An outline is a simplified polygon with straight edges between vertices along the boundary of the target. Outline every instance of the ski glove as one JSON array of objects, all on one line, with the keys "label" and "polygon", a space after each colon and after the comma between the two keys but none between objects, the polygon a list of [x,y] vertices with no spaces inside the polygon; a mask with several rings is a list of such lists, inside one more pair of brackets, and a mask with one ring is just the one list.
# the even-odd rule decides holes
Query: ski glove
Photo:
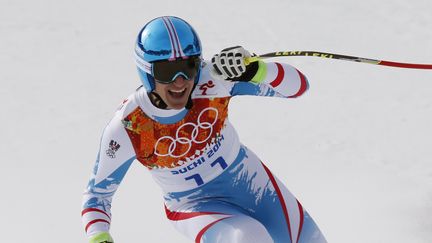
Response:
[{"label": "ski glove", "polygon": [[108,232],[102,232],[93,236],[89,239],[89,243],[114,243],[113,239],[112,238]]},{"label": "ski glove", "polygon": [[249,81],[253,78],[256,73],[258,69],[258,62],[253,62],[246,66],[245,63],[245,58],[251,57],[251,54],[241,46],[235,46],[224,49],[218,54],[214,55],[211,61],[212,65],[211,76],[215,79],[223,80],[240,81]]}]

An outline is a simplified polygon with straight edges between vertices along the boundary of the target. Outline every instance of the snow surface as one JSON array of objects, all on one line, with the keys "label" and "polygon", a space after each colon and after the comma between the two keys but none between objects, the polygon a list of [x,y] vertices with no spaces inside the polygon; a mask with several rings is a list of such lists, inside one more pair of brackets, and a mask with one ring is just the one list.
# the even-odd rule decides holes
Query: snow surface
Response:
[{"label": "snow surface", "polygon": [[[55,0],[0,0],[0,101],[3,107],[0,131],[0,182],[2,189],[0,204],[0,242],[86,242],[80,219],[81,194],[87,183],[97,153],[101,132],[120,102],[140,84],[132,57],[135,36],[144,23],[159,15],[176,15],[184,18],[193,25],[201,36],[206,59],[223,48],[239,44],[256,53],[284,50],[314,50],[396,61],[423,63],[432,63],[432,2],[428,0],[359,1],[337,0],[316,1],[270,0],[171,1]],[[408,70],[309,57],[292,57],[276,59],[294,65],[306,74],[310,82],[310,91],[302,97],[291,100],[249,97],[233,98],[230,109],[230,116],[244,143],[254,150],[299,199],[319,225],[329,242],[432,242],[432,70]],[[164,214],[161,193],[145,168],[134,163],[114,199],[112,233],[117,242],[189,242],[170,225]]]}]

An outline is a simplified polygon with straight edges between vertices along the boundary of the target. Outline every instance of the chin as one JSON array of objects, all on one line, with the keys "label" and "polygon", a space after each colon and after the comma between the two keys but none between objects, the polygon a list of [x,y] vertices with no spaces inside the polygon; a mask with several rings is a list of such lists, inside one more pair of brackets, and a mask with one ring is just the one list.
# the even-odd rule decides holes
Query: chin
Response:
[{"label": "chin", "polygon": [[186,106],[187,102],[185,102],[181,104],[171,104],[168,106],[172,109],[182,109]]}]

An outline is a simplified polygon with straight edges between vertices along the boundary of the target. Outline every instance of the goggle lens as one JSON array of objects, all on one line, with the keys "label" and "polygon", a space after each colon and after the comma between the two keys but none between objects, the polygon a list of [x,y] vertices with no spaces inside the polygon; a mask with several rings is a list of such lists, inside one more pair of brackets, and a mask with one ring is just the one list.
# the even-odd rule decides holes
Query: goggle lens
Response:
[{"label": "goggle lens", "polygon": [[184,76],[188,80],[195,78],[200,68],[201,64],[201,58],[198,56],[194,56],[184,59],[180,59],[172,61],[157,61],[152,63],[152,75],[155,79],[158,82],[166,84],[172,83],[180,75]]}]

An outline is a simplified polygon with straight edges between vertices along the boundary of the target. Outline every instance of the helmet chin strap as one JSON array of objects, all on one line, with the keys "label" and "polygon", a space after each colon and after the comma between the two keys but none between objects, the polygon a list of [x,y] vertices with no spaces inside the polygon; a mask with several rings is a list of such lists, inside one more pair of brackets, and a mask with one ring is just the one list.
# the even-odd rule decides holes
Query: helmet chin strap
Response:
[{"label": "helmet chin strap", "polygon": [[155,91],[152,91],[148,93],[148,95],[152,104],[156,107],[162,109],[167,109],[167,105],[162,99]]},{"label": "helmet chin strap", "polygon": [[191,92],[190,93],[187,103],[185,107],[186,109],[190,110],[192,108],[193,104],[192,98],[190,97],[192,97],[192,93],[193,93],[197,84],[196,82],[195,82]]}]

